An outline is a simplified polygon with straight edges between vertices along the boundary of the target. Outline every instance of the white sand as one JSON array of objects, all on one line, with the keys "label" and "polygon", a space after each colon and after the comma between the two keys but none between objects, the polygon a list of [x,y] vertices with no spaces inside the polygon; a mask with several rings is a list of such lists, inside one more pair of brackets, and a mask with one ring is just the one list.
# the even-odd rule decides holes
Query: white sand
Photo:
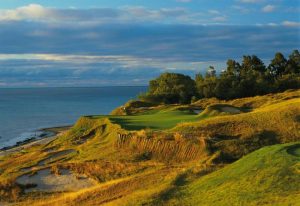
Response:
[{"label": "white sand", "polygon": [[29,174],[23,175],[18,178],[17,178],[16,182],[23,185],[30,184],[36,184],[37,186],[33,188],[27,189],[26,188],[25,192],[40,191],[46,191],[50,192],[59,191],[77,191],[81,189],[90,187],[95,185],[96,183],[97,182],[83,175],[76,175],[66,169],[60,170],[61,175],[59,175],[51,174],[50,168],[48,168],[39,171],[35,174],[31,176]]}]

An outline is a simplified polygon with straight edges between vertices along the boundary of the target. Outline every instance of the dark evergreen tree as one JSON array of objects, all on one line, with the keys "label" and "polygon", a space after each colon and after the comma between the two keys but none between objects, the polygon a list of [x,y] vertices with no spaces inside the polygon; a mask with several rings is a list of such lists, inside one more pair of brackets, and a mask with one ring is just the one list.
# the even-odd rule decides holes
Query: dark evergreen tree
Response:
[{"label": "dark evergreen tree", "polygon": [[240,74],[241,67],[239,63],[234,60],[230,59],[227,62],[227,68],[225,72],[226,72],[232,75],[239,76]]},{"label": "dark evergreen tree", "polygon": [[270,64],[269,67],[270,70],[272,74],[276,77],[278,77],[282,75],[285,71],[287,65],[287,61],[284,56],[283,54],[278,52],[279,53],[276,53],[274,58],[272,59]]},{"label": "dark evergreen tree", "polygon": [[294,50],[290,55],[288,61],[287,60],[287,65],[284,72],[285,74],[300,73],[300,54],[298,50]]},{"label": "dark evergreen tree", "polygon": [[195,78],[196,90],[196,97],[200,98],[204,98],[205,97],[204,94],[203,90],[204,82],[204,78],[201,73],[197,73],[199,74],[196,74]]}]

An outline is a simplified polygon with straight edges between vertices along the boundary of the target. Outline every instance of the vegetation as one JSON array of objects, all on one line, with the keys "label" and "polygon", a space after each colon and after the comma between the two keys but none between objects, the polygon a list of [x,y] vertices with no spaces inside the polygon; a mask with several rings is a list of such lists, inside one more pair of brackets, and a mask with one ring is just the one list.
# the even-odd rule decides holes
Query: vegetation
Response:
[{"label": "vegetation", "polygon": [[157,79],[150,81],[149,86],[149,92],[144,96],[141,95],[141,98],[148,101],[152,102],[161,103],[189,103],[191,98],[195,93],[196,92],[195,83],[190,77],[185,75],[173,73],[164,73],[157,78]]},{"label": "vegetation", "polygon": [[[107,116],[112,122],[121,125],[123,129],[130,130],[150,129],[157,130],[168,129],[173,127],[182,122],[187,122],[200,120],[200,117],[192,111],[186,110],[179,110],[175,109],[173,110],[169,110],[169,112],[166,108],[165,110],[159,110],[137,115],[127,116]],[[91,118],[100,118],[104,116],[102,116],[94,116]]]},{"label": "vegetation", "polygon": [[264,65],[263,61],[254,55],[250,56],[243,56],[242,63],[237,62],[231,59],[227,60],[227,68],[217,76],[216,71],[211,65],[204,76],[200,73],[196,75],[195,80],[181,74],[171,73],[165,73],[158,77],[157,79],[150,81],[149,90],[147,93],[140,95],[140,99],[147,102],[158,103],[190,103],[202,98],[208,98],[215,97],[219,99],[232,99],[236,98],[249,97],[271,93],[281,92],[290,89],[295,89],[300,88],[300,54],[298,50],[294,50],[287,60],[281,53],[276,53],[270,64],[267,66]]},{"label": "vegetation", "polygon": [[220,170],[198,179],[188,184],[177,187],[177,190],[169,191],[154,201],[151,205],[240,205],[299,205],[300,192],[300,186],[299,182],[300,176],[300,142],[295,143],[271,146],[263,148],[248,155],[242,158],[236,162]]},{"label": "vegetation", "polygon": [[[204,98],[190,104],[161,105],[139,101],[131,101],[114,111],[115,115],[105,115],[81,117],[72,128],[68,128],[53,139],[8,151],[0,153],[0,204],[44,206],[67,205],[221,205],[276,205],[294,205],[300,189],[297,182],[299,178],[300,104],[300,90],[290,90],[286,92],[231,100],[208,99]],[[65,190],[65,184],[58,188],[59,180],[67,179],[66,172],[73,174],[69,181],[78,186],[85,179],[92,181],[93,185],[79,191]],[[34,178],[42,174],[42,182],[34,181],[26,184],[19,182],[20,178]],[[39,190],[43,185],[57,189],[52,191]],[[44,170],[51,171],[51,174],[44,174]],[[273,147],[268,146],[278,144]]]},{"label": "vegetation", "polygon": [[208,138],[208,143],[210,144],[210,148],[214,151],[220,151],[221,158],[224,161],[230,161],[238,159],[251,152],[264,146],[281,143],[297,141],[300,136],[300,126],[297,115],[300,111],[300,102],[299,98],[275,103],[257,108],[249,112],[231,115],[219,116],[192,123],[185,123],[177,125],[176,127],[172,129],[175,132],[187,133],[195,135],[200,135]]}]

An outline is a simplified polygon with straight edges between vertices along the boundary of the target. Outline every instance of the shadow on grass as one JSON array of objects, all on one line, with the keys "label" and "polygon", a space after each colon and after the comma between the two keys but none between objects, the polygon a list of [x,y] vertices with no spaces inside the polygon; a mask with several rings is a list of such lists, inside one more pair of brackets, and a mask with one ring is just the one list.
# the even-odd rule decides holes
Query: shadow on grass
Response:
[{"label": "shadow on grass", "polygon": [[144,123],[140,121],[141,122],[137,123],[130,119],[114,117],[110,117],[111,122],[115,124],[119,124],[123,129],[130,130],[139,130],[148,128],[151,129],[156,130],[161,129],[157,126],[156,126],[149,124]]},{"label": "shadow on grass", "polygon": [[186,173],[182,173],[184,174],[179,174],[173,182],[171,186],[167,189],[158,195],[157,197],[151,205],[165,205],[165,201],[166,202],[175,197],[180,192],[180,188],[188,183],[187,178],[188,178],[188,174]]},{"label": "shadow on grass", "polygon": [[300,157],[300,144],[296,144],[294,145],[293,145],[289,147],[288,146],[287,153],[294,156]]}]

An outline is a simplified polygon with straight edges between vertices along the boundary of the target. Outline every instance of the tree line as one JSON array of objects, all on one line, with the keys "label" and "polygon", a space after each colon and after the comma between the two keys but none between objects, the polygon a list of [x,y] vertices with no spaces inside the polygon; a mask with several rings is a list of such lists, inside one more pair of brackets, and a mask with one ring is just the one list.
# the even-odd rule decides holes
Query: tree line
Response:
[{"label": "tree line", "polygon": [[138,97],[142,100],[155,103],[163,103],[167,104],[176,103],[188,103],[196,101],[202,98],[208,98],[215,97],[219,99],[230,99],[255,96],[271,93],[281,92],[290,89],[296,89],[300,88],[300,54],[298,50],[294,50],[287,59],[282,53],[277,52],[267,67],[262,60],[255,55],[244,55],[241,63],[229,58],[227,62],[227,67],[219,75],[213,66],[209,67],[205,75],[198,73],[194,79],[186,75],[175,73],[163,73],[157,78],[149,82],[149,88],[148,92],[142,94]]}]

